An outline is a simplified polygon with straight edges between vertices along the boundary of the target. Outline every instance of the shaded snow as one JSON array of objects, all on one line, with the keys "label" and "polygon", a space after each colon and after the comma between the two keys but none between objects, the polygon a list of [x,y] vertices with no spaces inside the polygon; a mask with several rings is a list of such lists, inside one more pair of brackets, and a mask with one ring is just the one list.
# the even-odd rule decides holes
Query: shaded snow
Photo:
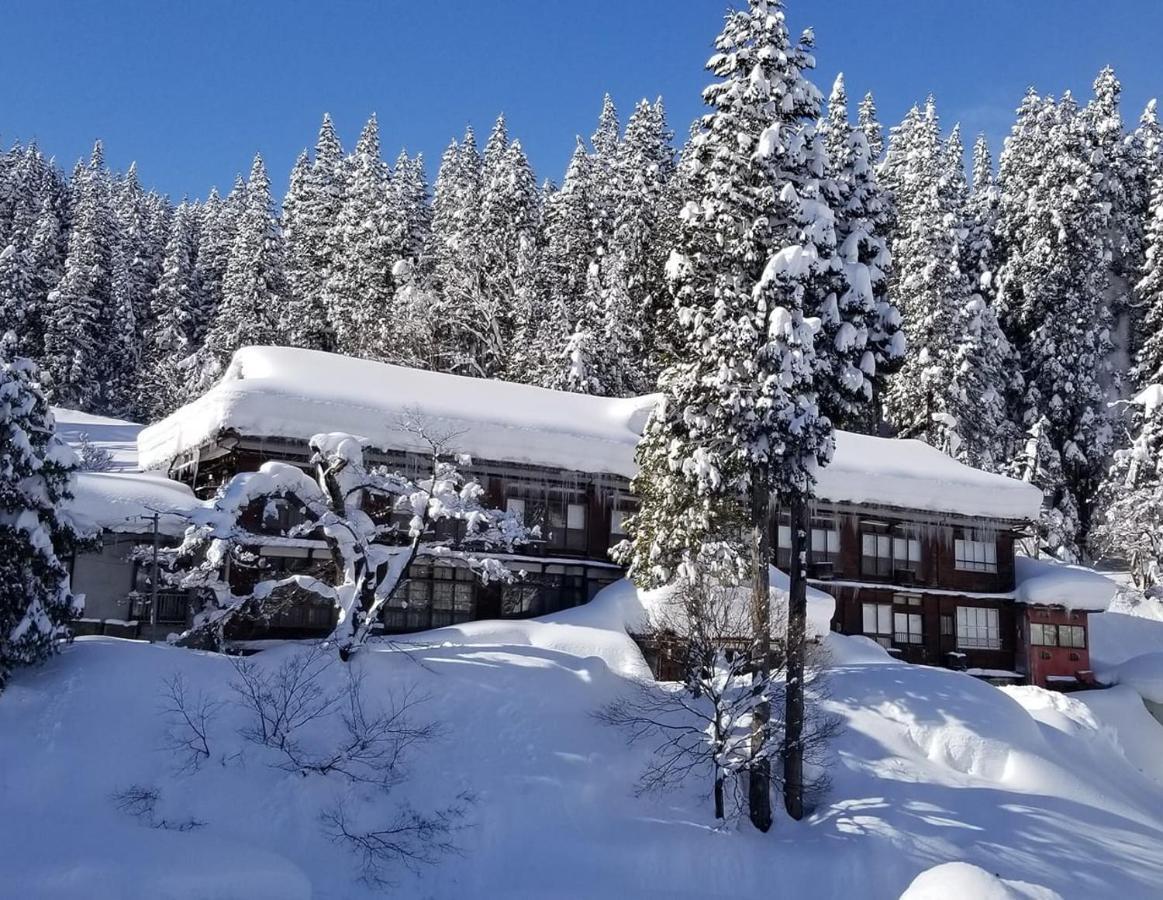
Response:
[{"label": "shaded snow", "polygon": [[109,452],[112,459],[111,471],[134,471],[138,462],[137,437],[143,426],[137,423],[95,415],[61,407],[53,407],[52,411],[55,417],[58,434],[75,449],[79,450],[82,435],[86,435],[92,444]]}]

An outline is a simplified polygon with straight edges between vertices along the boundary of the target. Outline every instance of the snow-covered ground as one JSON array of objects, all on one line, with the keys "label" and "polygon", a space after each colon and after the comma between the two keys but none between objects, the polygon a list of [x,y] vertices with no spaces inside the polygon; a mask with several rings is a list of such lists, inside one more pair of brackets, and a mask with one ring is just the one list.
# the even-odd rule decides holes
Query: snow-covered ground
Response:
[{"label": "snow-covered ground", "polygon": [[[959,673],[897,663],[867,639],[829,635],[831,708],[845,724],[834,744],[833,785],[825,804],[802,824],[780,817],[771,833],[713,829],[706,783],[698,780],[670,795],[635,797],[632,790],[649,752],[596,721],[591,714],[647,673],[622,624],[642,606],[630,586],[620,582],[585,607],[531,622],[475,622],[416,636],[410,652],[382,644],[353,660],[373,698],[415,687],[430,697],[423,713],[443,726],[443,738],[416,751],[410,780],[388,796],[273,768],[271,752],[240,739],[241,710],[228,703],[211,722],[211,759],[194,772],[180,773],[164,744],[159,692],[162,680],[180,671],[193,691],[228,701],[234,672],[226,657],[106,638],[80,639],[45,667],[20,673],[0,700],[0,895],[17,897],[336,898],[373,894],[355,880],[354,859],[323,836],[317,817],[340,794],[358,795],[365,811],[387,818],[402,798],[430,810],[469,790],[476,798],[457,837],[462,852],[417,875],[397,871],[397,896],[543,898],[765,896],[896,898],[925,870],[959,860],[986,870],[943,867],[913,886],[911,897],[975,898],[974,885],[987,884],[999,897],[1142,898],[1163,896],[1163,733],[1129,687],[1064,697],[1034,688],[999,689]],[[152,827],[118,810],[110,796],[135,784],[160,790],[156,818],[205,823],[187,832]],[[301,649],[278,644],[251,659],[270,670]],[[347,676],[336,662],[323,678],[337,685]]]},{"label": "snow-covered ground", "polygon": [[63,439],[76,449],[80,446],[82,436],[86,436],[90,443],[108,451],[112,458],[112,471],[132,471],[138,468],[137,434],[144,428],[141,424],[95,415],[61,407],[53,407],[52,411],[56,420],[57,430]]}]

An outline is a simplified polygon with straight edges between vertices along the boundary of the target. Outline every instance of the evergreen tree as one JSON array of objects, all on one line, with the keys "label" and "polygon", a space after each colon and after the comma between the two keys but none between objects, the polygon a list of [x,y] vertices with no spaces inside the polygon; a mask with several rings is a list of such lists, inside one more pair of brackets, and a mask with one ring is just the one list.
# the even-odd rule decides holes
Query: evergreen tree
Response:
[{"label": "evergreen tree", "polygon": [[37,663],[53,653],[58,641],[67,634],[67,622],[79,612],[81,602],[70,591],[68,567],[64,561],[76,548],[78,536],[62,507],[71,499],[70,478],[77,464],[75,455],[55,433],[55,424],[48,403],[38,385],[35,365],[29,359],[13,356],[15,337],[10,333],[0,341],[0,469],[0,691],[4,687],[15,667]]},{"label": "evergreen tree", "polygon": [[900,314],[886,296],[887,273],[890,261],[883,229],[885,216],[884,203],[870,158],[864,128],[850,126],[843,75],[837,76],[828,105],[828,117],[820,125],[828,160],[826,192],[836,213],[836,239],[839,250],[838,266],[832,274],[833,287],[814,311],[823,327],[815,342],[818,376],[827,380],[831,388],[821,392],[821,410],[837,427],[873,431],[874,393],[885,376],[900,366],[904,355],[904,337],[900,330]]},{"label": "evergreen tree", "polygon": [[[198,252],[195,264],[195,277],[198,292],[204,305],[207,325],[205,331],[223,303],[223,283],[231,249],[237,229],[245,194],[245,184],[239,176],[227,198],[221,199],[216,189],[212,189],[206,200],[201,206],[197,240]],[[205,336],[204,331],[198,338],[199,343],[204,342]]]},{"label": "evergreen tree", "polygon": [[904,363],[885,388],[885,414],[899,435],[923,440],[954,455],[962,441],[957,415],[955,361],[961,334],[961,317],[968,300],[968,283],[961,273],[956,236],[951,226],[959,220],[964,178],[957,182],[954,154],[943,149],[935,103],[930,96],[923,114],[914,109],[892,134],[884,169],[894,182],[897,230],[892,247],[894,289],[890,291],[900,309],[909,348]]},{"label": "evergreen tree", "polygon": [[206,335],[205,354],[221,370],[235,350],[247,345],[268,345],[284,343],[290,334],[288,290],[285,272],[285,251],[273,211],[269,180],[261,156],[256,156],[247,183],[233,242],[231,246],[223,279],[223,300]]},{"label": "evergreen tree", "polygon": [[1110,210],[1087,122],[1068,93],[1058,102],[1028,93],[1001,158],[999,228],[1007,254],[998,274],[997,310],[1003,327],[1020,360],[1026,387],[1014,415],[1027,429],[1042,421],[1041,441],[1053,452],[1059,471],[1046,469],[1038,478],[1053,477],[1061,481],[1036,481],[1048,496],[1047,533],[1063,537],[1051,550],[1064,559],[1078,558],[1083,552],[1099,487],[1111,447],[1111,429],[1107,408],[1111,343],[1111,307],[1107,301]]},{"label": "evergreen tree", "polygon": [[[687,200],[678,245],[666,262],[677,313],[687,338],[677,361],[663,372],[659,385],[665,399],[648,421],[638,453],[640,472],[634,483],[643,505],[630,524],[634,542],[628,554],[634,576],[645,585],[669,580],[709,540],[726,541],[753,576],[753,686],[756,696],[750,780],[751,818],[759,829],[770,828],[767,683],[771,635],[769,619],[770,494],[794,507],[798,529],[815,466],[827,461],[831,452],[831,424],[817,412],[812,326],[804,310],[820,305],[819,291],[829,289],[836,265],[833,218],[821,180],[827,154],[815,127],[822,97],[804,73],[814,65],[810,33],[792,45],[780,3],[752,0],[745,9],[730,11],[708,67],[719,79],[703,92],[710,109],[692,140]],[[801,785],[803,573],[793,566],[788,631],[788,708],[785,765],[786,802],[792,816],[802,816]],[[740,523],[751,526],[751,547],[739,547]]]},{"label": "evergreen tree", "polygon": [[377,119],[373,114],[363,129],[353,155],[348,161],[342,202],[329,236],[332,263],[322,292],[334,332],[336,352],[348,355],[382,358],[382,351],[378,339],[383,321],[389,317],[393,290],[391,272],[394,263],[389,248],[389,223],[387,215],[388,171],[381,157]]},{"label": "evergreen tree", "polygon": [[77,165],[72,182],[73,201],[67,254],[60,283],[48,296],[49,315],[45,323],[45,374],[50,400],[59,405],[87,410],[99,409],[100,378],[103,373],[111,318],[112,276],[111,269],[113,240],[109,198],[110,186],[101,145],[97,142],[88,165]]},{"label": "evergreen tree", "polygon": [[870,160],[874,165],[879,161],[884,149],[883,129],[878,119],[878,114],[873,94],[868,91],[862,100],[858,108],[858,125],[864,133]]}]

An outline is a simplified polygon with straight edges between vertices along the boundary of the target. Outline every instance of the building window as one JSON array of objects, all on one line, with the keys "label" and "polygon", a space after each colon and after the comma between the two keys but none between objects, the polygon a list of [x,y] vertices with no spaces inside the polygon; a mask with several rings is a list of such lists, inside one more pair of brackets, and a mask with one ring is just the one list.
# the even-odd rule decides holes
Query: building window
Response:
[{"label": "building window", "polygon": [[1030,628],[1030,644],[1037,646],[1058,646],[1058,629],[1056,625],[1051,624],[1031,623]]},{"label": "building window", "polygon": [[942,637],[950,636],[954,636],[954,618],[952,615],[942,614],[940,617],[940,633]]},{"label": "building window", "polygon": [[964,571],[989,572],[997,572],[997,549],[996,542],[957,538],[955,542],[955,568]]},{"label": "building window", "polygon": [[887,526],[875,526],[868,523],[862,523],[862,554],[861,571],[866,574],[885,577],[891,576],[893,569],[892,538],[888,531]]},{"label": "building window", "polygon": [[984,607],[957,607],[957,644],[958,648],[977,649],[1001,649],[1001,644],[998,610]]},{"label": "building window", "polygon": [[525,500],[522,498],[509,497],[506,501],[506,511],[515,515],[522,523],[526,523],[526,507]]},{"label": "building window", "polygon": [[471,620],[474,612],[475,576],[467,567],[441,563],[419,562],[409,567],[407,584],[398,592],[384,612],[384,623],[389,630],[418,630],[444,626]]},{"label": "building window", "polygon": [[624,510],[611,510],[610,517],[610,532],[612,536],[626,536],[625,525],[625,521],[628,515]]},{"label": "building window", "polygon": [[1085,649],[1086,645],[1086,634],[1084,626],[1070,625],[1062,625],[1058,627],[1059,635],[1059,644],[1063,647],[1078,649]]},{"label": "building window", "polygon": [[[840,535],[835,517],[813,516],[811,522],[811,534],[810,557],[813,562],[835,562],[839,559],[840,551]],[[789,534],[789,548],[790,546],[790,532]]]},{"label": "building window", "polygon": [[922,630],[922,617],[920,613],[894,612],[894,641],[898,644],[923,644]]},{"label": "building window", "polygon": [[887,648],[891,646],[893,633],[893,613],[891,604],[865,603],[862,605],[863,633]]},{"label": "building window", "polygon": [[921,560],[921,542],[916,532],[907,528],[902,528],[893,533],[893,570],[905,570],[916,572],[919,568]]}]

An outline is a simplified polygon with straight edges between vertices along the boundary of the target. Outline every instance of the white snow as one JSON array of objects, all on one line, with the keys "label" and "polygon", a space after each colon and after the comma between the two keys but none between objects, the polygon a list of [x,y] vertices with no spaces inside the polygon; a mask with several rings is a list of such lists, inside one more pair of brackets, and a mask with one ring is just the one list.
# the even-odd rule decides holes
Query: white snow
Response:
[{"label": "white snow", "polygon": [[1082,566],[1064,564],[1055,560],[1017,556],[1015,560],[1015,599],[1023,604],[1060,606],[1069,610],[1106,611],[1120,589],[1117,582],[1092,569]]},{"label": "white snow", "polygon": [[181,535],[189,523],[188,515],[201,505],[188,486],[154,473],[114,472],[102,473],[82,472],[77,474],[73,487],[74,498],[68,509],[80,524],[90,529],[98,528],[122,533],[149,533],[154,525],[147,517],[159,512],[159,532],[169,535]]},{"label": "white snow", "polygon": [[[458,840],[463,853],[416,875],[397,869],[395,895],[433,899],[540,898],[770,896],[773,890],[808,898],[858,897],[864,900],[919,898],[1003,897],[1132,900],[1163,895],[1163,789],[1144,759],[1161,727],[1136,715],[1129,688],[1065,696],[1032,688],[999,689],[957,672],[896,662],[869,639],[828,634],[830,710],[844,726],[832,747],[832,788],[821,806],[799,824],[781,815],[767,836],[740,825],[714,830],[706,782],[696,780],[664,796],[632,794],[650,749],[597,722],[591,714],[645,677],[642,660],[621,626],[644,603],[625,581],[606,590],[589,605],[538,620],[472,623],[413,636],[409,654],[398,644],[378,643],[354,659],[375,697],[414,687],[431,698],[424,711],[443,725],[444,737],[412,757],[409,780],[391,793],[352,791],[388,817],[402,799],[429,810],[464,789],[477,795]],[[19,672],[0,699],[0,869],[4,896],[54,898],[369,897],[382,895],[357,882],[352,858],[321,835],[316,818],[347,787],[326,777],[289,774],[237,733],[243,721],[227,685],[236,675],[226,657],[109,638],[81,638],[42,668]],[[195,772],[181,773],[163,746],[158,685],[175,672],[210,699],[228,701],[210,725],[212,759]],[[205,822],[187,833],[151,828],[116,810],[110,796],[133,783],[158,788],[160,816]],[[249,659],[265,669],[275,668],[299,647],[277,644]],[[325,676],[329,685],[345,684],[346,668],[337,662]],[[984,871],[942,867],[959,861]]]},{"label": "white snow", "polygon": [[137,469],[137,437],[143,426],[137,423],[95,415],[61,407],[53,407],[52,411],[56,421],[57,431],[75,450],[79,449],[82,435],[86,435],[90,443],[109,452],[112,459],[111,471],[131,471]]},{"label": "white snow", "polygon": [[980,867],[962,862],[953,862],[939,865],[925,871],[915,879],[901,896],[899,900],[1061,900],[1061,895],[1046,888],[1024,882],[1002,879]]},{"label": "white snow", "polygon": [[1153,703],[1163,705],[1163,648],[1157,651],[1138,655],[1112,667],[1104,668],[1098,676],[1103,683],[1114,685],[1125,685],[1133,689],[1140,697]]},{"label": "white snow", "polygon": [[633,475],[633,452],[655,398],[607,399],[506,382],[465,377],[395,366],[315,351],[277,347],[246,347],[236,352],[222,379],[202,397],[142,431],[138,439],[142,468],[164,468],[174,457],[232,429],[244,434],[306,439],[318,432],[345,432],[366,438],[372,446],[382,449],[426,451],[428,446],[402,425],[402,420],[419,414],[434,433],[453,435],[455,449],[483,459],[519,462],[586,472]]},{"label": "white snow", "polygon": [[[437,430],[454,433],[456,448],[477,457],[632,477],[636,470],[634,452],[641,431],[658,397],[606,399],[515,384],[404,368],[313,351],[274,347],[246,347],[236,353],[223,379],[205,395],[139,434],[140,465],[148,469],[163,468],[178,456],[231,429],[248,435],[306,439],[317,432],[336,431],[359,435],[381,449],[424,450],[414,435],[400,427],[400,418],[419,412]],[[1041,492],[1030,484],[967,467],[920,441],[886,439],[838,431],[833,462],[818,472],[817,496],[827,501],[871,504],[933,512],[1014,520],[1036,520],[1041,506]]]}]

